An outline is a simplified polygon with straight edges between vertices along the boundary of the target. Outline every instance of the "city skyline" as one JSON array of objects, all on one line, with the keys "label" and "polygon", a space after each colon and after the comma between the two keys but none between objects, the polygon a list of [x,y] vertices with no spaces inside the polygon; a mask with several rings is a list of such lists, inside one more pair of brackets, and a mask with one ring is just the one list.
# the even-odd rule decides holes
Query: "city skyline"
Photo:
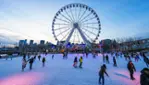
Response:
[{"label": "city skyline", "polygon": [[101,31],[100,36],[98,40],[110,38],[108,39],[127,37],[148,37],[149,35],[149,25],[147,24],[149,21],[148,17],[149,13],[148,6],[149,1],[145,0],[144,1],[136,0],[130,0],[132,1],[126,0],[117,0],[113,1],[107,0],[94,0],[96,1],[88,0],[65,0],[62,2],[59,0],[50,1],[48,0],[24,0],[26,1],[20,0],[1,0],[0,3],[0,38],[2,37],[6,37],[10,38],[6,40],[13,41],[17,41],[21,39],[26,39],[31,40],[31,39],[39,41],[40,40],[45,40],[54,43],[56,43],[52,33],[52,28],[51,26],[53,18],[56,12],[62,7],[68,4],[73,3],[82,3],[87,5],[94,9],[98,15],[100,19],[101,25]]}]

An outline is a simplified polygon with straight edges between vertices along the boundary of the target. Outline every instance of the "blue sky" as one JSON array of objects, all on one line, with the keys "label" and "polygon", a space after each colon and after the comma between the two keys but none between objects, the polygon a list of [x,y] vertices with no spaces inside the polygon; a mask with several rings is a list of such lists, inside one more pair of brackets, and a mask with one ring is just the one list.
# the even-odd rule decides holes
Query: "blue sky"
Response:
[{"label": "blue sky", "polygon": [[99,16],[101,23],[101,31],[100,35],[99,40],[102,39],[108,38],[112,39],[114,38],[129,37],[133,37],[135,36],[140,37],[144,35],[145,34],[149,34],[149,23],[148,25],[149,19],[149,1],[147,0],[0,0],[0,35],[1,35],[7,36],[15,40],[27,38],[28,39],[40,40],[42,39],[47,40],[52,42],[56,42],[55,41],[52,34],[51,27],[52,21],[55,14],[61,7],[71,3],[82,3],[87,5],[94,9]]}]

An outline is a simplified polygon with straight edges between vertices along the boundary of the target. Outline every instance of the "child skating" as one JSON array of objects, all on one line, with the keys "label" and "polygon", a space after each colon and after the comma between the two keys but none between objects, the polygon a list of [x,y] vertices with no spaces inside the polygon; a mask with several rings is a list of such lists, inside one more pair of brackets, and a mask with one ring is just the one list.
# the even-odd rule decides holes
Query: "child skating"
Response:
[{"label": "child skating", "polygon": [[79,63],[79,68],[83,68],[82,67],[83,60],[82,55],[79,60],[80,64]]},{"label": "child skating", "polygon": [[76,68],[77,68],[77,61],[78,63],[77,57],[75,57],[73,66]]}]

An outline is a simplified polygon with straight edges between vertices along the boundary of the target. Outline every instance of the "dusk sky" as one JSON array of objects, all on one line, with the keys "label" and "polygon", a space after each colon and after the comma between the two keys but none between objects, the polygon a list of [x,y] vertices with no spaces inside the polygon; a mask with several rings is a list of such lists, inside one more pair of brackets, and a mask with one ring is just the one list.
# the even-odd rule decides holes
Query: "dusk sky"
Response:
[{"label": "dusk sky", "polygon": [[87,5],[95,10],[99,17],[101,22],[101,31],[100,35],[99,40],[109,38],[109,39],[125,37],[135,37],[133,36],[141,37],[148,34],[149,37],[149,0],[0,0],[0,36],[6,36],[10,38],[15,40],[24,39],[45,40],[55,43],[55,39],[53,37],[51,24],[54,16],[57,11],[62,7],[68,4],[73,3],[82,3]]}]

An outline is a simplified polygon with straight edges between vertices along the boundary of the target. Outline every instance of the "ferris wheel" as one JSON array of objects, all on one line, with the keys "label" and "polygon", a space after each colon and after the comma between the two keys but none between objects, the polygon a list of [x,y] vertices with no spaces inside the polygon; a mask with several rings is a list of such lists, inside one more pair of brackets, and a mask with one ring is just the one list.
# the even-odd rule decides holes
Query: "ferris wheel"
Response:
[{"label": "ferris wheel", "polygon": [[98,39],[100,32],[101,29],[100,20],[98,16],[94,10],[88,6],[83,4],[77,3],[72,3],[74,4],[69,4],[63,7],[55,14],[52,24],[52,30],[55,40],[60,41],[65,41],[64,45],[66,45],[69,43],[67,42],[76,43],[84,43],[89,45],[90,44],[96,42],[97,38]]}]

